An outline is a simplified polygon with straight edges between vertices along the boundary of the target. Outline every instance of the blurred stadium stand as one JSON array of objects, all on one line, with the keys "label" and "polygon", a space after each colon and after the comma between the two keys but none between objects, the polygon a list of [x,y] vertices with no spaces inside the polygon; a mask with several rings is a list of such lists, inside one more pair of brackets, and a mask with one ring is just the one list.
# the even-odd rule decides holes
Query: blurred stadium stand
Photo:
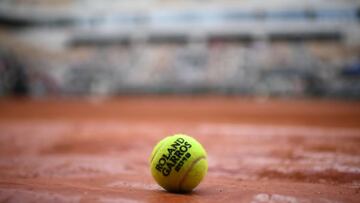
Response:
[{"label": "blurred stadium stand", "polygon": [[360,2],[356,0],[306,0],[302,1],[286,0],[224,0],[148,0],[126,1],[105,0],[101,1],[81,0],[2,0],[0,4],[0,95],[24,94],[36,97],[51,95],[107,95],[149,93],[207,93],[274,96],[314,96],[352,98],[360,98]]}]

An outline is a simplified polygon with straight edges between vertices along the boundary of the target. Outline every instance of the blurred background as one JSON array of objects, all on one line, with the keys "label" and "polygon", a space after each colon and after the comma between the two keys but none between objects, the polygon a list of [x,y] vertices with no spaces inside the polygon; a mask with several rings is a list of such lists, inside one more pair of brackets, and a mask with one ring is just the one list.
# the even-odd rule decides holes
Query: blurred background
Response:
[{"label": "blurred background", "polygon": [[18,95],[39,98],[49,96],[111,96],[125,94],[212,94],[285,97],[319,97],[353,99],[360,99],[360,0],[206,0],[64,0],[1,0],[0,5],[0,97]]}]

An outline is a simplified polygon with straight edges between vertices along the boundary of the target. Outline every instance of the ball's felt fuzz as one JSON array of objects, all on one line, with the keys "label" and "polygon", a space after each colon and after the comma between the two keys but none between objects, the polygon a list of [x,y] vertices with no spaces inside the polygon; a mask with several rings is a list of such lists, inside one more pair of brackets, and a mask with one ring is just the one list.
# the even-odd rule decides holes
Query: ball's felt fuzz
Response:
[{"label": "ball's felt fuzz", "polygon": [[206,151],[200,143],[193,138],[184,134],[175,134],[175,135],[164,138],[156,145],[152,152],[150,159],[150,166],[152,175],[158,184],[169,192],[184,193],[192,191],[202,180],[206,174],[208,168]]}]

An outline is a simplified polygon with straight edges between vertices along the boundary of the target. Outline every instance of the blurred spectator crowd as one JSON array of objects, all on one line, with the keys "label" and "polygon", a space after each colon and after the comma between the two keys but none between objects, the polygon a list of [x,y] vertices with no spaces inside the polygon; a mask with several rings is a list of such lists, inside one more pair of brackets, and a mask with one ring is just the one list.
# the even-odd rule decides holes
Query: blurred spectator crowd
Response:
[{"label": "blurred spectator crowd", "polygon": [[[292,1],[270,0],[266,4],[262,1],[249,1],[234,2],[208,1],[217,5],[205,7],[197,1],[193,6],[179,4],[180,10],[168,9],[162,6],[163,1],[140,1],[145,5],[129,4],[129,11],[121,7],[127,4],[115,1],[66,0],[46,1],[48,0],[10,1],[0,2],[0,96],[15,95],[27,95],[31,97],[85,95],[109,96],[121,94],[191,94],[204,93],[271,96],[324,97],[360,98],[360,45],[359,28],[360,10],[356,1],[332,0],[330,4],[323,0],[298,2]],[[218,9],[217,3],[225,8]]]},{"label": "blurred spectator crowd", "polygon": [[360,98],[360,70],[359,47],[346,47],[343,43],[314,41],[304,42],[271,42],[267,41],[245,42],[219,41],[179,43],[175,42],[117,44],[102,46],[84,45],[72,47],[66,53],[57,55],[19,56],[5,49],[0,49],[0,95],[17,94],[27,94],[34,97],[50,95],[114,95],[124,93],[130,94],[143,93],[208,93],[231,94],[277,96],[323,96]]}]

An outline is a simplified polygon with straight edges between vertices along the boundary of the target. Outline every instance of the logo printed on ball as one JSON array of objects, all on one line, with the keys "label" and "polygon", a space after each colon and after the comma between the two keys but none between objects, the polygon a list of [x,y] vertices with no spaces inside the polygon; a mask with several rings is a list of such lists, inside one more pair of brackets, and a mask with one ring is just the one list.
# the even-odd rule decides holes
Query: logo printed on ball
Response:
[{"label": "logo printed on ball", "polygon": [[164,176],[169,176],[173,168],[174,167],[175,167],[175,171],[179,172],[186,160],[191,157],[191,155],[188,151],[188,149],[192,147],[191,144],[186,141],[182,138],[178,138],[174,143],[169,146],[171,147],[167,149],[168,153],[169,154],[162,154],[161,158],[159,159],[157,164],[156,166],[156,170],[160,172]]}]

